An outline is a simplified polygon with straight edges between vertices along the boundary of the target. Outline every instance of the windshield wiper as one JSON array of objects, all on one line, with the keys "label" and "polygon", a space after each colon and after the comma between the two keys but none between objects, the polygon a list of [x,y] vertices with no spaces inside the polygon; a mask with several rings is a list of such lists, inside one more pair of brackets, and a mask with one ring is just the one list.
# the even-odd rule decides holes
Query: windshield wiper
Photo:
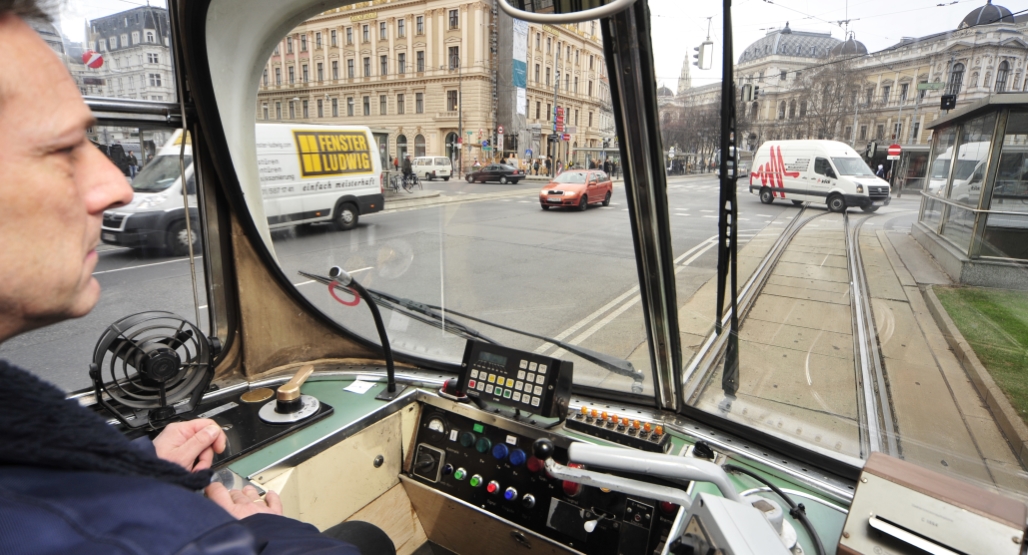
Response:
[{"label": "windshield wiper", "polygon": [[[641,393],[644,374],[635,368],[629,361],[552,338],[513,328],[448,309],[395,296],[369,288],[368,292],[379,302],[395,309],[400,309],[416,320],[466,339],[477,339],[500,345],[500,343],[461,323],[453,320],[450,314],[503,330],[550,343],[616,374],[633,378],[633,393]],[[300,275],[327,285],[335,283],[331,278],[302,271],[298,271]],[[346,289],[336,284],[336,289]]]}]

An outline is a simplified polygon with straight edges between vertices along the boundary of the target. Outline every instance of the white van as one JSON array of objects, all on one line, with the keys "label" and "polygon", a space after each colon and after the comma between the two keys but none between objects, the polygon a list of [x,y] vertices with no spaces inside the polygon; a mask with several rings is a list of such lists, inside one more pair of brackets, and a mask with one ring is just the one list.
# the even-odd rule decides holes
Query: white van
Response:
[{"label": "white van", "polygon": [[872,212],[891,201],[889,184],[876,176],[853,148],[841,142],[824,140],[788,140],[765,142],[757,151],[754,157],[749,178],[750,193],[759,194],[761,202],[769,205],[776,199],[791,200],[795,205],[806,201],[825,202],[831,211],[841,212],[850,207],[859,207],[866,212]]},{"label": "white van", "polygon": [[[259,177],[267,220],[270,228],[319,222],[333,222],[338,229],[348,230],[356,226],[360,215],[382,211],[384,204],[381,176],[381,162],[372,133],[366,126],[299,126],[284,124],[256,124],[256,142]],[[103,216],[101,238],[104,243],[121,246],[159,249],[178,256],[188,253],[190,237],[186,229],[180,166],[181,132],[177,133],[132,180],[133,200],[126,206],[106,211]],[[186,195],[191,219],[198,219],[191,144],[187,141],[184,158]],[[192,237],[194,250],[199,249],[195,232]]]},{"label": "white van", "polygon": [[446,157],[438,157],[427,156],[415,158],[412,163],[412,172],[417,176],[422,177],[426,180],[431,180],[435,178],[441,178],[445,181],[449,180],[452,174],[452,167],[451,160]]}]

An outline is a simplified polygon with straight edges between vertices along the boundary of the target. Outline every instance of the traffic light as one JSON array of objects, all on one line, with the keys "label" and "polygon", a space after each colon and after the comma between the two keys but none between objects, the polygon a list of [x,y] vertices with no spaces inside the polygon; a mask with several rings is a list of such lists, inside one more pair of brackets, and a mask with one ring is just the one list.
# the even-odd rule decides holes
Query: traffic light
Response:
[{"label": "traffic light", "polygon": [[872,141],[867,144],[865,154],[866,158],[873,158],[876,152],[877,146],[876,142]]},{"label": "traffic light", "polygon": [[955,108],[956,104],[956,95],[952,94],[945,94],[941,96],[941,110],[951,110]]},{"label": "traffic light", "polygon": [[752,99],[754,101],[758,100],[759,92],[759,86],[755,85],[753,88],[753,92]]},{"label": "traffic light", "polygon": [[713,48],[713,42],[708,40],[703,42],[699,47],[694,47],[695,54],[693,55],[694,61],[693,65],[702,70],[708,70],[712,68]]}]

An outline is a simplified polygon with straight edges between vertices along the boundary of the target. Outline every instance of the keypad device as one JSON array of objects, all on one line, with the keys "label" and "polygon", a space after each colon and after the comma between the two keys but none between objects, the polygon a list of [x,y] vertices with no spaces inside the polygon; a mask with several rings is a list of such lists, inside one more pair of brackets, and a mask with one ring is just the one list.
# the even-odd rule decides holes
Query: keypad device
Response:
[{"label": "keypad device", "polygon": [[464,394],[492,402],[514,407],[526,412],[548,417],[558,416],[562,418],[566,415],[574,363],[532,353],[481,342],[469,340],[466,347],[459,388]]}]

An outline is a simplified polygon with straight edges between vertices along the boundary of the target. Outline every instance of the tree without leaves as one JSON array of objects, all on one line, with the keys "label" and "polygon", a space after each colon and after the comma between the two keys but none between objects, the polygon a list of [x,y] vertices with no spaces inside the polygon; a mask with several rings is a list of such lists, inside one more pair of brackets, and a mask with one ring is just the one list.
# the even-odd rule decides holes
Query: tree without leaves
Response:
[{"label": "tree without leaves", "polygon": [[804,75],[802,93],[799,100],[807,103],[807,119],[810,124],[810,129],[816,138],[833,139],[838,131],[841,122],[848,117],[852,117],[856,105],[857,93],[864,80],[863,74],[856,70],[852,62],[840,62],[824,66]]}]

